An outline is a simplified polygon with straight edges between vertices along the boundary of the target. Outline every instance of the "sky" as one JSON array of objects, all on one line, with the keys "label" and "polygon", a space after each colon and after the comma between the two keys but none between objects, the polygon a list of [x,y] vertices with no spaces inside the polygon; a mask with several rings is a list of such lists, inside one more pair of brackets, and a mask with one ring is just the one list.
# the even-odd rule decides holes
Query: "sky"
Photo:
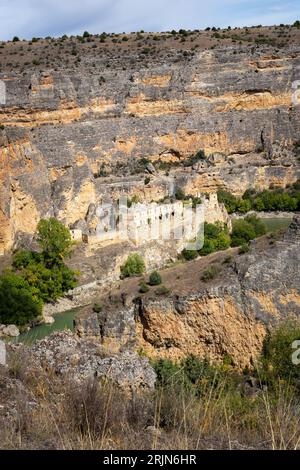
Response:
[{"label": "sky", "polygon": [[290,24],[300,18],[300,0],[149,0],[21,0],[0,0],[0,40],[10,40],[15,36],[26,39],[37,37],[70,35],[82,34],[85,30],[95,34],[104,32],[129,32],[142,30],[149,31],[166,31],[174,29],[202,29],[208,26],[224,27],[231,26],[271,25],[283,23]]}]

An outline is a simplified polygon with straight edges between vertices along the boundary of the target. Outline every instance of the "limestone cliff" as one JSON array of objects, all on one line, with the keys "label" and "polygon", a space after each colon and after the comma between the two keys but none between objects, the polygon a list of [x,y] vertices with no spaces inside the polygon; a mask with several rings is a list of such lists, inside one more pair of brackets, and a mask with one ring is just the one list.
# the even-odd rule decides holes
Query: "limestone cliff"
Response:
[{"label": "limestone cliff", "polygon": [[[292,83],[299,78],[300,46],[294,45],[278,50],[268,46],[252,47],[233,46],[195,52],[173,59],[177,55],[171,50],[165,56],[163,65],[158,61],[134,61],[134,57],[125,57],[122,64],[111,58],[113,66],[99,71],[83,65],[76,75],[69,68],[37,70],[28,67],[23,73],[7,72],[0,75],[6,84],[7,104],[0,107],[0,253],[10,249],[20,234],[32,234],[40,217],[53,215],[72,226],[85,221],[90,204],[100,202],[106,195],[117,199],[120,194],[138,195],[144,200],[157,200],[169,193],[169,183],[162,174],[153,174],[148,184],[144,183],[145,176],[137,172],[136,163],[142,159],[170,161],[179,165],[170,173],[175,185],[183,187],[191,194],[211,192],[222,186],[239,195],[249,187],[284,186],[294,181],[299,173],[299,165],[292,151],[293,144],[299,139],[300,125],[300,106],[292,103]],[[183,161],[201,149],[205,151],[207,158],[192,168],[182,168]]]}]

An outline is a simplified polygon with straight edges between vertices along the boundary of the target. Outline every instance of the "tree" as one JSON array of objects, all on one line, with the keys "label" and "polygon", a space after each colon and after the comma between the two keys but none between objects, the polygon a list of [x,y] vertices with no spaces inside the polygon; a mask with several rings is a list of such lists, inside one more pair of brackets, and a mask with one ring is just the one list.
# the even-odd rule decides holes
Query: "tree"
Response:
[{"label": "tree", "polygon": [[145,264],[143,258],[138,253],[134,253],[136,254],[129,255],[124,265],[120,267],[122,277],[130,277],[142,275],[145,270]]},{"label": "tree", "polygon": [[149,279],[149,285],[154,286],[160,285],[162,282],[162,280],[160,274],[156,271],[155,271],[151,273]]},{"label": "tree", "polygon": [[74,288],[77,284],[76,273],[74,272],[63,263],[53,265],[50,269],[46,267],[44,263],[30,263],[21,273],[24,278],[29,284],[31,286],[35,288],[40,298],[45,302],[49,302],[54,301],[63,296],[64,293]]},{"label": "tree", "polygon": [[12,272],[8,272],[0,277],[0,323],[7,324],[15,324],[20,326],[24,326],[29,322],[39,317],[42,313],[43,301],[39,298],[37,290],[28,283],[23,277]]},{"label": "tree", "polygon": [[237,209],[237,199],[229,192],[223,190],[219,190],[218,193],[218,200],[219,202],[224,204],[229,214],[234,213]]},{"label": "tree", "polygon": [[234,221],[232,235],[231,233],[232,242],[232,246],[240,246],[254,239],[256,235],[255,232],[254,228],[250,223],[243,219],[238,219]]},{"label": "tree", "polygon": [[262,236],[262,235],[266,234],[267,230],[266,226],[262,220],[258,218],[255,214],[251,214],[246,217],[245,220],[253,226],[255,233],[256,237]]},{"label": "tree", "polygon": [[38,227],[38,240],[39,244],[43,251],[47,263],[50,267],[54,264],[62,261],[63,258],[67,256],[70,252],[72,244],[71,236],[69,230],[60,222],[54,218],[48,219],[43,219],[39,222]]},{"label": "tree", "polygon": [[87,31],[86,30],[83,34],[84,39],[85,38],[89,38],[91,36],[89,32]]},{"label": "tree", "polygon": [[63,258],[69,253],[72,244],[69,230],[56,219],[52,218],[48,220],[41,220],[38,226],[38,240],[43,251],[40,253],[24,250],[19,251],[14,255],[13,262],[13,267],[31,287],[35,289],[36,294],[45,302],[55,301],[67,291],[73,289],[77,284],[76,276],[80,273],[76,273],[63,263]]},{"label": "tree", "polygon": [[19,42],[19,37],[18,36],[14,36],[13,40],[11,41],[15,42]]}]

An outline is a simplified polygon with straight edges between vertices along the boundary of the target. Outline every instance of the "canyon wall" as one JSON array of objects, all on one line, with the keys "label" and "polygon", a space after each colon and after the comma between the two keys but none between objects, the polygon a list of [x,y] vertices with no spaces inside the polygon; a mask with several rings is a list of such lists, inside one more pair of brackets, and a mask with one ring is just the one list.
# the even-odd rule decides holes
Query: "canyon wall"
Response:
[{"label": "canyon wall", "polygon": [[[53,215],[71,227],[86,221],[90,204],[100,203],[107,195],[116,199],[122,194],[137,195],[144,201],[159,200],[170,193],[169,179],[160,173],[151,173],[149,182],[145,184],[145,176],[136,171],[136,164],[143,158],[180,164],[170,175],[173,179],[173,188],[182,187],[190,194],[214,192],[222,186],[240,195],[249,187],[287,186],[299,176],[299,165],[292,151],[293,144],[300,138],[300,107],[292,103],[292,83],[299,78],[300,48],[296,45],[278,50],[270,47],[230,47],[187,54],[179,60],[173,60],[172,50],[162,66],[157,62],[147,66],[125,58],[121,66],[114,63],[100,74],[81,67],[77,74],[67,69],[36,71],[29,68],[23,74],[13,73],[0,74],[6,85],[7,103],[0,108],[0,253],[10,250],[22,236],[33,233],[39,218]],[[181,166],[188,158],[203,149],[208,158],[190,168]]]},{"label": "canyon wall", "polygon": [[[197,267],[203,260],[176,267],[176,272],[171,285],[174,293],[164,297],[151,293],[144,296],[139,295],[131,289],[126,292],[123,285],[123,306],[113,303],[117,301],[113,296],[98,315],[88,307],[77,317],[77,331],[81,336],[98,337],[104,347],[117,351],[125,347],[133,348],[152,358],[165,358],[177,360],[189,354],[194,354],[202,358],[207,357],[214,361],[221,361],[225,356],[229,356],[237,367],[243,368],[252,364],[260,353],[265,335],[273,326],[286,319],[300,317],[300,274],[299,270],[300,252],[300,217],[296,216],[283,238],[275,242],[271,237],[253,242],[249,254],[232,256],[232,261],[223,263],[222,273],[208,283],[201,282],[201,275]],[[222,263],[222,256],[220,252],[214,262]],[[169,282],[167,273],[161,272],[165,282]]]}]

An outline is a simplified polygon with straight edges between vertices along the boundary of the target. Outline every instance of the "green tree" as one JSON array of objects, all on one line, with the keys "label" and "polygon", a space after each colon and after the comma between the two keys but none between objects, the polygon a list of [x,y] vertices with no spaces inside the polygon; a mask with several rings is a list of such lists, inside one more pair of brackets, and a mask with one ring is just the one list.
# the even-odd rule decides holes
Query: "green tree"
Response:
[{"label": "green tree", "polygon": [[162,283],[162,279],[160,275],[157,271],[155,271],[151,273],[149,279],[149,285],[154,286],[160,285]]},{"label": "green tree", "polygon": [[62,224],[54,218],[47,220],[41,220],[38,226],[38,238],[40,245],[43,250],[41,253],[34,252],[27,250],[21,250],[14,255],[13,263],[13,267],[27,282],[36,292],[40,299],[46,302],[55,301],[67,291],[73,289],[77,284],[76,276],[80,274],[73,271],[64,264],[63,259],[70,251],[72,243],[69,230]]},{"label": "green tree", "polygon": [[262,220],[258,218],[255,214],[250,214],[252,215],[249,215],[245,218],[246,222],[250,223],[253,227],[255,232],[256,237],[262,236],[262,235],[266,234],[267,230],[266,226]]},{"label": "green tree", "polygon": [[124,265],[120,267],[122,277],[130,277],[142,275],[145,270],[145,264],[143,258],[138,253],[134,253],[136,254],[129,255]]},{"label": "green tree", "polygon": [[243,219],[238,219],[234,221],[233,228],[231,236],[232,242],[232,246],[240,246],[254,239],[256,236],[254,228],[250,223]]},{"label": "green tree", "polygon": [[54,218],[48,219],[43,219],[39,222],[38,227],[38,240],[39,244],[43,251],[44,256],[50,266],[60,261],[69,254],[71,249],[72,243],[70,232],[61,222]]},{"label": "green tree", "polygon": [[15,324],[19,326],[23,326],[40,316],[42,312],[43,303],[38,294],[37,289],[29,285],[29,283],[21,276],[11,272],[8,272],[0,277],[0,323],[7,324]]}]

